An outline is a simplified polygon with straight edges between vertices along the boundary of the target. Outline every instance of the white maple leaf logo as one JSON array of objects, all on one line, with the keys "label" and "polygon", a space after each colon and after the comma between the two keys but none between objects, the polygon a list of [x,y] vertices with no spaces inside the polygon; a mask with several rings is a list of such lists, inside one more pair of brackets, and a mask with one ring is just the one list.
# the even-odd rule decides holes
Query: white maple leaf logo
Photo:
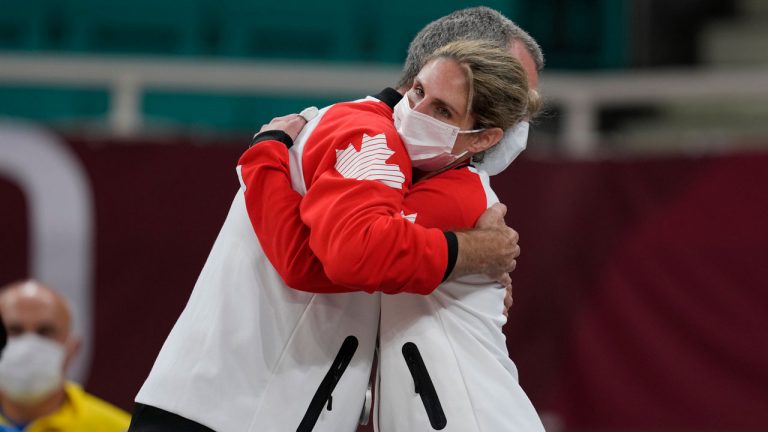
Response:
[{"label": "white maple leaf logo", "polygon": [[382,133],[371,137],[363,133],[361,148],[358,152],[351,143],[345,150],[336,150],[337,160],[334,168],[344,177],[359,180],[370,180],[379,181],[395,189],[401,189],[406,178],[397,164],[387,164],[386,160],[395,153],[387,145],[386,134]]}]

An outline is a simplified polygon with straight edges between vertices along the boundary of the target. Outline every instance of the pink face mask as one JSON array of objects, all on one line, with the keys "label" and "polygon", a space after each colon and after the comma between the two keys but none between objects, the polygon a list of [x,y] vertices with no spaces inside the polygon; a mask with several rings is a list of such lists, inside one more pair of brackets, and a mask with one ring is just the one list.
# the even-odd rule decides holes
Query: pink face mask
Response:
[{"label": "pink face mask", "polygon": [[407,95],[394,107],[394,122],[398,133],[404,143],[414,167],[426,172],[439,170],[465,155],[467,151],[457,155],[451,154],[459,133],[474,133],[483,130],[460,130],[460,128],[438,120],[428,115],[412,110]]}]

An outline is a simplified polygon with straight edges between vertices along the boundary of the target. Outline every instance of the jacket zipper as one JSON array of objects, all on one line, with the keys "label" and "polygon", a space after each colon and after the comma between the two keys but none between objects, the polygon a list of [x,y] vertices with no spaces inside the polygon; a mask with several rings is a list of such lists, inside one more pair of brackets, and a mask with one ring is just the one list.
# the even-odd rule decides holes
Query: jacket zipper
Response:
[{"label": "jacket zipper", "polygon": [[417,346],[413,342],[408,342],[403,345],[402,350],[403,355],[412,377],[414,381],[415,388],[415,392],[420,395],[423,404],[430,423],[434,430],[443,430],[448,423],[432,381]]},{"label": "jacket zipper", "polygon": [[302,420],[297,429],[297,432],[308,432],[312,431],[322,412],[323,408],[327,405],[327,410],[332,411],[332,394],[336,386],[349,364],[358,346],[358,339],[353,336],[347,336],[343,342],[340,349],[329,370],[321,382],[311,401],[307,410]]}]

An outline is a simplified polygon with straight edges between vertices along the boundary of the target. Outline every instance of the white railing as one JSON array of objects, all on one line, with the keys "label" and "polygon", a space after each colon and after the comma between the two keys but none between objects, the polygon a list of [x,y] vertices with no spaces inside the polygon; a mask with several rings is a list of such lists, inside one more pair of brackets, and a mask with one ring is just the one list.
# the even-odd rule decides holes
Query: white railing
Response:
[{"label": "white railing", "polygon": [[[287,61],[283,62],[119,57],[109,56],[0,53],[0,85],[49,85],[110,89],[109,126],[118,135],[132,135],[142,130],[141,97],[146,89],[184,91],[204,91],[301,96],[318,96],[342,99],[366,94],[396,83],[400,71],[398,67],[378,65]],[[681,70],[572,73],[543,73],[540,89],[547,101],[562,108],[563,124],[558,140],[569,154],[576,156],[592,154],[600,141],[597,120],[598,108],[609,106],[662,103],[672,101],[704,99],[753,97],[768,98],[768,67],[748,70],[714,70],[692,69]]]}]

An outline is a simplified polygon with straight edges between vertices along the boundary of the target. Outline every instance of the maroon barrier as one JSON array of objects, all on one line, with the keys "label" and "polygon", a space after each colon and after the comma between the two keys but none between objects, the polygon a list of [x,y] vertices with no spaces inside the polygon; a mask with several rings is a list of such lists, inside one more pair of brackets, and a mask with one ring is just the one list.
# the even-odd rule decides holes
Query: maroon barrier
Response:
[{"label": "maroon barrier", "polygon": [[[521,233],[522,255],[513,278],[515,301],[506,330],[510,352],[520,371],[521,382],[539,410],[560,421],[566,430],[768,430],[768,346],[763,335],[768,334],[768,226],[768,154],[752,154],[617,161],[585,162],[521,160],[492,182],[501,200],[509,206],[507,221]],[[238,186],[234,166],[244,147],[233,140],[200,147],[192,137],[128,142],[70,136],[67,140],[86,171],[95,201],[94,348],[87,390],[128,409],[174,321],[183,308]],[[29,216],[25,194],[11,179],[0,177],[0,285],[29,275]]]}]

